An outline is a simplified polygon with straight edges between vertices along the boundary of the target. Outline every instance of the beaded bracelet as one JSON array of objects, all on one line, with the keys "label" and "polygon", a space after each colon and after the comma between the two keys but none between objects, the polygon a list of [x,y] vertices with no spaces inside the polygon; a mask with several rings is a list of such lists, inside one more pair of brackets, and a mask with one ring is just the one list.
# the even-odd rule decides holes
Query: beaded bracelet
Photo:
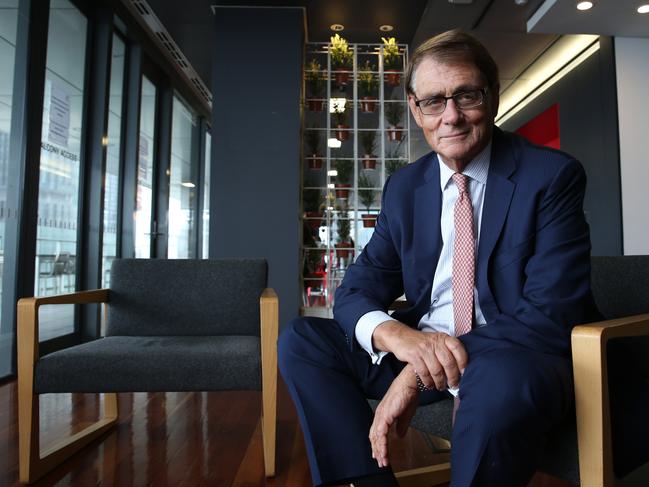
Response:
[{"label": "beaded bracelet", "polygon": [[415,372],[416,377],[417,389],[421,392],[427,391],[430,390],[423,382],[418,374]]}]

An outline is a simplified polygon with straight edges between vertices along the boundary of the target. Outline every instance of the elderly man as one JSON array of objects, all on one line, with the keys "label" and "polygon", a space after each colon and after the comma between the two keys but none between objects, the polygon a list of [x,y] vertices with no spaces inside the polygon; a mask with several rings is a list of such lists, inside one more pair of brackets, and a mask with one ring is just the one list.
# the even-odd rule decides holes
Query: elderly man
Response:
[{"label": "elderly man", "polygon": [[[348,272],[336,294],[334,320],[307,318],[295,319],[283,332],[279,342],[280,366],[298,412],[304,434],[314,485],[326,485],[351,481],[356,486],[398,485],[389,467],[387,434],[393,424],[402,435],[418,405],[454,396],[456,406],[451,443],[452,487],[525,486],[534,473],[545,434],[571,411],[570,331],[575,324],[597,318],[589,283],[589,232],[582,209],[586,180],[581,164],[564,153],[534,145],[494,127],[499,99],[498,69],[490,55],[476,39],[459,31],[449,31],[428,40],[413,53],[406,77],[410,110],[433,151],[393,175],[385,184],[381,212],[372,238]],[[409,307],[389,315],[385,311],[404,292]],[[367,398],[383,398],[374,415],[366,402]]]}]

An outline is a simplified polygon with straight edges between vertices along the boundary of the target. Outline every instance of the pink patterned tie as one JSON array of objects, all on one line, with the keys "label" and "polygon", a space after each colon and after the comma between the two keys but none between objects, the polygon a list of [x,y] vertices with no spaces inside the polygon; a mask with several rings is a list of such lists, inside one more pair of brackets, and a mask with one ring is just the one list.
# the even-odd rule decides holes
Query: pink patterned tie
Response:
[{"label": "pink patterned tie", "polygon": [[471,331],[473,321],[475,257],[475,241],[473,225],[473,211],[468,188],[468,177],[456,172],[452,177],[458,189],[459,193],[454,209],[454,216],[455,236],[453,252],[452,277],[453,310],[455,327],[455,336],[459,336]]},{"label": "pink patterned tie", "polygon": [[[473,294],[475,270],[475,241],[473,223],[473,211],[468,188],[468,177],[456,172],[452,177],[458,189],[459,194],[454,209],[454,218],[455,236],[453,252],[452,277],[453,312],[454,316],[455,336],[459,336],[471,331],[473,320],[473,311],[474,299]],[[455,396],[452,417],[452,422],[454,423],[457,410],[460,404],[460,398]]]}]

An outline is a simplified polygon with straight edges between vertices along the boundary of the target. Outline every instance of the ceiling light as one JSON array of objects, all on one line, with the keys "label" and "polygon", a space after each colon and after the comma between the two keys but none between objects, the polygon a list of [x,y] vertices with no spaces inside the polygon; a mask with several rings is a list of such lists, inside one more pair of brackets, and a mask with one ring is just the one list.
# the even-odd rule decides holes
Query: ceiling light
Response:
[{"label": "ceiling light", "polygon": [[638,13],[643,14],[649,13],[649,4],[645,4],[638,7],[637,10]]},{"label": "ceiling light", "polygon": [[188,188],[195,188],[195,184],[191,182],[183,182],[182,181],[181,186]]},{"label": "ceiling light", "polygon": [[332,24],[330,27],[331,30],[335,32],[342,31],[345,29],[344,25],[340,24]]},{"label": "ceiling light", "polygon": [[[327,173],[328,176],[332,177],[336,177],[338,174],[337,170],[333,169],[335,170],[329,170]],[[337,140],[339,139],[334,139]]]},{"label": "ceiling light", "polygon": [[382,25],[379,27],[380,31],[385,32],[389,32],[393,30],[395,28],[391,25],[385,24],[386,25]]},{"label": "ceiling light", "polygon": [[593,3],[589,1],[582,1],[577,4],[577,9],[581,11],[585,11],[590,9],[593,7]]}]

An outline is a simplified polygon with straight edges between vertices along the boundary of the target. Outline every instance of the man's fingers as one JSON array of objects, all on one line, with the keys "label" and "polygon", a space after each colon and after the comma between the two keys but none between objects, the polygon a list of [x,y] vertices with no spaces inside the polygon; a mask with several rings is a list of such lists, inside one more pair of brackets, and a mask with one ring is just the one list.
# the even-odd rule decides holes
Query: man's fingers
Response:
[{"label": "man's fingers", "polygon": [[373,424],[370,429],[370,433],[369,437],[372,449],[372,457],[376,460],[379,467],[383,467],[388,465],[388,433],[391,423],[389,418],[384,417],[379,407],[376,413]]},{"label": "man's fingers", "polygon": [[455,357],[446,346],[445,341],[438,341],[435,351],[436,356],[443,369],[446,383],[449,387],[456,387],[459,383],[460,375],[458,366]]},{"label": "man's fingers", "polygon": [[463,374],[466,367],[468,363],[468,355],[465,348],[463,344],[460,340],[455,337],[447,336],[444,341],[447,349],[452,353],[454,357],[458,367],[460,374]]},{"label": "man's fingers", "polygon": [[432,383],[428,384],[422,379],[422,380],[427,387],[434,387],[440,390],[444,390],[446,387],[446,377],[445,372],[443,367],[437,358],[435,353],[431,351],[431,352],[425,359],[427,376],[429,374]]}]

